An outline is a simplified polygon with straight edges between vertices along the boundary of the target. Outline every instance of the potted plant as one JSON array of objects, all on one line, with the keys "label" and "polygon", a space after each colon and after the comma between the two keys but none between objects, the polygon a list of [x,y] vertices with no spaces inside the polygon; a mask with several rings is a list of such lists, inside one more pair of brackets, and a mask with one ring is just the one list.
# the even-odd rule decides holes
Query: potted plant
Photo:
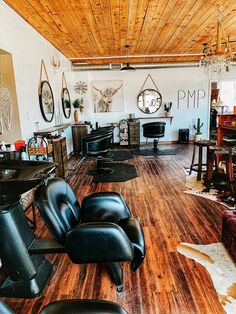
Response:
[{"label": "potted plant", "polygon": [[194,129],[196,130],[195,137],[195,141],[197,141],[201,140],[201,134],[202,136],[201,129],[203,125],[203,122],[202,124],[199,117],[197,120],[197,125],[193,125]]},{"label": "potted plant", "polygon": [[172,106],[172,102],[166,102],[165,104],[164,102],[164,107],[165,115],[166,117],[170,117],[171,116],[170,113]]},{"label": "potted plant", "polygon": [[75,108],[74,113],[74,121],[77,122],[78,122],[78,113],[77,109],[79,109],[82,114],[83,112],[84,107],[83,102],[83,98],[79,99],[74,100],[73,104],[74,110]]}]

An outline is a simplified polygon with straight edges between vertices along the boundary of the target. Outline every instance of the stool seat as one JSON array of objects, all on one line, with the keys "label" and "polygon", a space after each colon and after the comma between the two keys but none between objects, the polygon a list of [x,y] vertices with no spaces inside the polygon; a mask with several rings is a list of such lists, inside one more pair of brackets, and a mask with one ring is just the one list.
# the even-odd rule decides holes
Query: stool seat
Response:
[{"label": "stool seat", "polygon": [[[192,171],[196,171],[197,173],[197,181],[200,181],[201,179],[202,173],[205,173],[207,170],[206,165],[207,167],[206,163],[203,163],[203,149],[206,148],[207,152],[206,152],[208,156],[209,152],[209,147],[213,145],[215,145],[215,141],[209,140],[201,140],[197,141],[194,141],[194,145],[193,152],[192,160],[190,168],[189,175],[190,175]],[[196,147],[198,147],[198,160],[199,161],[195,162],[196,155],[195,157],[196,151]]]},{"label": "stool seat", "polygon": [[165,133],[165,127],[166,123],[165,122],[161,122],[157,121],[159,122],[154,122],[146,123],[142,125],[143,129],[143,136],[146,137],[146,144],[148,140],[148,138],[152,138],[154,139],[153,144],[153,150],[155,151],[157,150],[157,146],[159,139],[159,138],[164,137]]}]

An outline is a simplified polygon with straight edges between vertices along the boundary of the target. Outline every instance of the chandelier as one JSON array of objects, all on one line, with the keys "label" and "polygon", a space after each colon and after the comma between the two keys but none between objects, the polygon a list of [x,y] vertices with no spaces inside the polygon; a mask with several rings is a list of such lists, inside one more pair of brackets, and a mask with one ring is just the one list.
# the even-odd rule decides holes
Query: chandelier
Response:
[{"label": "chandelier", "polygon": [[222,13],[221,15],[222,10],[219,10],[219,13],[217,25],[217,31],[215,36],[213,36],[209,43],[203,44],[203,54],[199,64],[205,66],[205,71],[209,76],[212,80],[214,78],[219,80],[225,72],[229,72],[231,65],[231,61],[233,57],[230,47],[229,37],[226,37],[221,19],[222,19]]}]

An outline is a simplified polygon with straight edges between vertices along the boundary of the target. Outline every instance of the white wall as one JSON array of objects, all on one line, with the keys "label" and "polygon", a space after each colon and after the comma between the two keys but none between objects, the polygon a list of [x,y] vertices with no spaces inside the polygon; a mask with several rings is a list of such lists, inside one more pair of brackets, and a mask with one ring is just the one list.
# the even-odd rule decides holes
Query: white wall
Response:
[{"label": "white wall", "polygon": [[[169,141],[178,139],[178,130],[181,128],[189,128],[191,136],[195,133],[193,125],[199,117],[204,124],[202,130],[204,138],[207,138],[209,126],[209,88],[208,77],[203,72],[203,68],[170,68],[143,70],[137,70],[136,72],[124,73],[117,71],[101,71],[75,72],[71,73],[69,61],[56,49],[40,35],[2,1],[0,0],[0,48],[12,54],[15,76],[22,137],[27,140],[32,136],[35,129],[35,122],[40,121],[40,129],[52,126],[61,122],[69,122],[73,121],[73,114],[69,120],[65,119],[61,113],[61,89],[62,71],[64,71],[67,79],[68,88],[70,92],[72,100],[78,97],[74,92],[74,86],[77,81],[83,81],[87,82],[89,87],[85,99],[85,112],[78,117],[80,121],[90,121],[95,125],[96,120],[101,126],[111,122],[117,122],[123,118],[127,118],[129,113],[135,113],[136,117],[150,116],[143,113],[137,108],[136,101],[137,96],[148,74],[151,74],[163,97],[163,102],[168,101],[173,101],[172,113],[174,116],[172,124],[166,119],[166,135],[162,140]],[[97,80],[123,80],[124,84],[124,111],[117,113],[94,113],[93,110],[91,88],[91,82]],[[41,59],[44,59],[54,95],[56,113],[52,122],[48,123],[43,120],[40,110],[38,96],[38,88],[40,77],[40,65]],[[187,108],[187,94],[189,90],[191,95],[199,90],[205,90],[206,96],[199,101],[199,107],[193,105],[193,98],[190,97],[189,104],[189,108]],[[61,60],[61,66],[57,73],[55,73],[49,59],[53,56]],[[71,131],[69,127],[65,133],[67,137],[68,153],[72,151]],[[186,93],[186,98],[181,100],[179,109],[177,105],[178,93],[179,89]],[[163,105],[160,110],[152,116],[163,115]],[[236,70],[234,67],[231,77],[236,77]],[[143,123],[149,122],[153,120],[139,120]],[[150,82],[144,87],[153,87]]]},{"label": "white wall", "polygon": [[[164,116],[163,106],[155,113],[151,115],[145,114],[140,111],[137,106],[137,96],[148,74],[151,75],[163,98],[163,102],[171,101],[173,104],[171,112],[174,117],[172,123],[167,119],[160,121],[166,121],[166,136],[161,140],[165,141],[178,140],[178,130],[182,128],[189,128],[192,137],[195,133],[193,126],[199,117],[204,124],[202,130],[202,138],[208,138],[209,118],[209,100],[208,91],[209,87],[208,78],[204,73],[203,68],[184,68],[170,68],[143,70],[136,70],[136,72],[104,71],[74,72],[74,82],[83,80],[89,84],[88,92],[85,96],[85,114],[80,118],[84,120],[90,120],[94,125],[97,120],[100,126],[105,125],[110,122],[117,122],[122,119],[127,118],[129,113],[135,113],[136,117]],[[92,92],[91,88],[92,82],[98,80],[123,80],[124,84],[124,112],[94,113],[92,103]],[[154,86],[149,79],[144,88],[153,88]],[[203,97],[203,90],[206,96],[200,100],[197,107],[197,94],[199,90],[199,97]],[[178,90],[181,99],[185,93],[186,97],[179,101],[179,109],[178,106]],[[149,122],[158,120],[145,120],[140,120],[142,124]],[[195,108],[194,106],[193,93],[195,90]],[[188,91],[190,92],[189,97],[189,109],[188,106]],[[141,141],[145,140],[141,135]]]},{"label": "white wall", "polygon": [[[64,71],[67,80],[69,92],[70,91],[71,81],[70,63],[62,54],[31,27],[2,1],[0,0],[0,48],[12,54],[18,103],[19,108],[21,129],[22,138],[27,140],[32,136],[35,129],[35,122],[40,121],[40,129],[50,127],[61,122],[70,122],[73,118],[69,119],[65,119],[62,113],[61,106],[62,70]],[[38,95],[38,89],[40,78],[40,67],[41,59],[44,60],[48,74],[50,83],[54,94],[55,111],[54,120],[50,123],[45,122],[40,111]],[[50,60],[53,56],[60,60],[61,66],[58,71],[55,73]],[[72,150],[71,132],[67,129],[66,133],[68,137],[68,153]],[[61,111],[61,119],[58,118]],[[46,79],[44,74],[43,79]]]}]

